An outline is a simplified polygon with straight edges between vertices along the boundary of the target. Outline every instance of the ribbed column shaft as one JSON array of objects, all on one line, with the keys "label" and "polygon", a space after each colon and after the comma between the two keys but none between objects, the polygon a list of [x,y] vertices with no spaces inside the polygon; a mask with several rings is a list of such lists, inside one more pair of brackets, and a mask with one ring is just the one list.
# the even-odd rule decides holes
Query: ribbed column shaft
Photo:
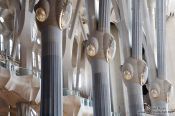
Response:
[{"label": "ribbed column shaft", "polygon": [[45,27],[41,29],[42,43],[42,64],[41,89],[41,116],[62,116],[62,32],[55,26],[43,26]]},{"label": "ribbed column shaft", "polygon": [[[105,57],[103,58],[99,58],[101,57],[92,59],[91,63],[92,69],[93,87],[93,100],[94,116],[110,116],[111,114],[111,106],[110,89],[109,72],[109,65],[106,61]],[[99,18],[98,27],[98,31],[110,33],[110,7],[111,1],[109,0],[100,0],[99,3]],[[104,50],[103,47],[103,37],[99,37],[98,40],[100,52]]]},{"label": "ribbed column shaft", "polygon": [[23,103],[18,103],[16,104],[17,110],[17,116],[30,116],[31,115],[30,112],[30,108],[29,104]]},{"label": "ribbed column shaft", "polygon": [[98,26],[98,30],[102,32],[110,32],[110,17],[111,13],[110,12],[110,8],[111,0],[99,0],[99,19]]},{"label": "ribbed column shaft", "polygon": [[132,57],[136,58],[137,59],[142,59],[142,39],[141,35],[142,31],[141,18],[141,4],[143,3],[140,3],[144,1],[140,0],[132,0]]},{"label": "ribbed column shaft", "polygon": [[[158,74],[158,78],[161,79],[165,79],[166,81],[166,72],[165,55],[165,47],[166,41],[165,43],[166,33],[166,23],[165,25],[166,18],[165,20],[166,16],[165,12],[166,10],[166,0],[156,0],[156,23],[157,45],[157,60]],[[154,115],[163,116],[169,116],[168,109],[168,103],[165,101],[161,99],[159,100],[152,99],[151,102],[152,111]],[[163,94],[165,94],[164,92]]]},{"label": "ribbed column shaft", "polygon": [[127,85],[128,95],[129,108],[129,112],[130,116],[144,116],[144,107],[142,91],[142,86],[139,84],[135,83],[131,83]]},{"label": "ribbed column shaft", "polygon": [[[142,32],[141,15],[141,6],[143,1],[141,0],[132,0],[132,57],[137,59],[140,60],[142,59],[142,38],[141,36]],[[139,83],[131,82],[127,84],[128,95],[129,109],[130,116],[144,116],[144,107],[143,98],[142,87]],[[138,78],[140,77],[136,77],[134,78]]]},{"label": "ribbed column shaft", "polygon": [[166,0],[156,0],[156,22],[157,38],[157,58],[158,74],[158,78],[164,78],[165,80],[166,76],[166,72],[165,68],[166,70],[165,61],[165,43],[166,45],[165,41],[166,35],[165,25],[166,27],[165,23],[166,13],[165,15],[166,7]]},{"label": "ribbed column shaft", "polygon": [[110,94],[109,77],[109,67],[108,63],[105,60],[101,59],[97,59],[99,60],[94,60],[91,62],[92,68],[93,87],[93,102],[94,112],[94,116],[111,116],[111,105]]}]

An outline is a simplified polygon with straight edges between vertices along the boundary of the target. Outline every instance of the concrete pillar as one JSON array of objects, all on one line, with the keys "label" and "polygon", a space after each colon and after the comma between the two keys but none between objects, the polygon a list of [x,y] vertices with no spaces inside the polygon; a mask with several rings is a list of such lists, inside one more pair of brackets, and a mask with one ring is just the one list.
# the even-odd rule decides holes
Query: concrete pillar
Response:
[{"label": "concrete pillar", "polygon": [[36,6],[35,7],[36,16],[37,22],[38,27],[41,33],[41,44],[42,48],[41,67],[42,65],[41,72],[41,107],[40,112],[41,116],[61,116],[63,115],[62,96],[62,49],[62,26],[65,26],[61,24],[62,18],[63,1],[61,0],[40,0]]},{"label": "concrete pillar", "polygon": [[146,82],[147,78],[147,68],[146,64],[142,59],[142,39],[143,39],[141,35],[142,34],[141,13],[142,4],[142,0],[132,0],[132,54],[130,58],[126,59],[124,64],[122,68],[123,76],[125,85],[126,85],[128,93],[129,111],[130,116],[144,116],[144,105],[143,100],[142,85]]},{"label": "concrete pillar", "polygon": [[165,50],[166,42],[166,0],[156,0],[156,25],[157,43],[157,79],[154,80],[150,85],[149,93],[150,93],[151,102],[152,114],[154,115],[165,116],[169,116],[168,109],[168,104],[172,86],[166,79],[167,79],[166,70],[166,54]]},{"label": "concrete pillar", "polygon": [[[93,94],[93,106],[94,116],[110,116],[111,114],[111,104],[110,89],[109,70],[109,56],[108,56],[111,49],[110,48],[110,43],[109,41],[111,40],[110,31],[110,8],[111,1],[109,0],[100,0],[99,3],[99,15],[98,28],[96,32],[92,32],[93,28],[94,30],[94,25],[93,25],[90,26],[91,30],[90,33],[90,37],[87,43],[87,52],[91,65],[92,70]],[[90,24],[91,23],[92,24],[94,22],[92,21],[88,23]],[[88,12],[92,12],[92,9],[88,9],[91,11]],[[89,20],[93,20],[90,18],[89,16]]]}]

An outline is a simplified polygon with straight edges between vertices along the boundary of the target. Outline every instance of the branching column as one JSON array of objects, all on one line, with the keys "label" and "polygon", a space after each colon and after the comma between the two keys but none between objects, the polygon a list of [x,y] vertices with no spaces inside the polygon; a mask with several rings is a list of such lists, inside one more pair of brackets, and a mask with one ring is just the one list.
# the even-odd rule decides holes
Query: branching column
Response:
[{"label": "branching column", "polygon": [[141,15],[142,2],[144,1],[140,0],[132,0],[132,55],[130,58],[126,59],[124,64],[122,68],[123,76],[125,85],[126,85],[128,93],[129,111],[130,116],[144,116],[144,105],[143,100],[142,85],[146,82],[147,78],[148,69],[146,64],[142,59],[142,35],[141,37],[142,32]]},{"label": "branching column", "polygon": [[[96,32],[90,31],[90,35],[91,35],[87,43],[86,51],[89,59],[91,63],[92,70],[93,86],[93,102],[94,112],[94,116],[110,116],[111,114],[111,104],[110,91],[109,72],[109,62],[112,58],[113,55],[114,57],[115,50],[113,49],[115,45],[114,43],[115,43],[110,34],[110,8],[111,0],[100,0],[99,3],[99,13],[98,28]],[[91,18],[88,19],[91,20]]]},{"label": "branching column", "polygon": [[35,5],[36,18],[38,27],[41,33],[42,54],[41,61],[42,59],[41,67],[42,65],[41,72],[41,107],[40,111],[41,116],[61,116],[63,115],[62,110],[63,112],[62,103],[62,53],[62,31],[64,24],[62,24],[62,17],[64,13],[63,6],[63,0],[40,0],[36,6]]},{"label": "branching column", "polygon": [[149,91],[151,100],[152,114],[155,115],[163,116],[167,116],[169,115],[168,111],[168,104],[169,96],[171,92],[172,85],[166,80],[166,72],[165,53],[165,49],[166,41],[165,43],[166,33],[166,0],[156,0],[156,25],[157,43],[157,73],[157,79],[156,79],[150,84]]}]

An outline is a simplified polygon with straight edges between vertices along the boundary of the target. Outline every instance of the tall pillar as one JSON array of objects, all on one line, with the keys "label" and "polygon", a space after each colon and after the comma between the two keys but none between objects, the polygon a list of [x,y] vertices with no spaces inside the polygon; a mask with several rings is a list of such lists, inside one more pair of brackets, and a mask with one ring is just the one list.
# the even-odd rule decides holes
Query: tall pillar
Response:
[{"label": "tall pillar", "polygon": [[[98,28],[96,32],[92,32],[91,30],[89,41],[88,39],[86,50],[87,50],[87,54],[91,64],[92,69],[93,87],[93,102],[94,116],[110,116],[111,114],[111,105],[110,90],[109,71],[109,62],[111,57],[112,51],[111,44],[110,25],[110,7],[111,1],[109,0],[100,0],[99,3],[99,15]],[[92,20],[90,17],[89,20]],[[95,26],[93,25],[92,25],[90,26]],[[92,29],[94,28],[92,27],[91,27]]]},{"label": "tall pillar", "polygon": [[42,49],[41,66],[41,103],[40,112],[41,116],[61,116],[63,115],[62,96],[62,26],[64,26],[64,24],[62,24],[62,17],[64,13],[63,6],[63,0],[40,0],[36,6],[35,5],[36,18],[38,27],[41,33],[41,43]]},{"label": "tall pillar", "polygon": [[144,105],[143,100],[142,85],[146,82],[147,78],[147,75],[148,71],[146,63],[142,60],[142,35],[141,37],[142,31],[141,16],[142,0],[132,0],[132,54],[130,58],[126,59],[124,64],[122,68],[123,76],[125,85],[126,85],[128,93],[129,111],[130,116],[144,116]]},{"label": "tall pillar", "polygon": [[41,82],[41,115],[44,116],[62,116],[62,32],[55,26],[45,25],[45,27],[41,30],[42,36],[41,34],[42,42],[42,55]]},{"label": "tall pillar", "polygon": [[168,109],[168,101],[171,90],[171,85],[166,79],[166,72],[165,53],[165,49],[166,41],[165,43],[166,33],[166,0],[156,0],[156,25],[157,43],[157,68],[158,68],[157,72],[157,76],[158,76],[150,85],[149,93],[151,101],[152,113],[154,115],[165,116],[169,116]]},{"label": "tall pillar", "polygon": [[166,32],[166,11],[165,13],[166,9],[166,0],[156,0],[156,28],[157,32],[156,30],[157,36],[157,57],[158,73],[158,78],[165,79],[166,79],[166,69],[165,65],[166,67],[165,62],[165,48],[166,42],[165,44]]}]

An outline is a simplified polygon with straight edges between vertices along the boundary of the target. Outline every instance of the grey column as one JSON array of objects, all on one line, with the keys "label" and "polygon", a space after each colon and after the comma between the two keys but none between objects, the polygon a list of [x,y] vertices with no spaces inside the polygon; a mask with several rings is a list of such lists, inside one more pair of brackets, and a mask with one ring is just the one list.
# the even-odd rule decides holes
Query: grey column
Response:
[{"label": "grey column", "polygon": [[[156,26],[157,42],[157,72],[158,80],[166,80],[166,72],[165,55],[165,49],[166,41],[165,43],[166,33],[166,0],[156,0]],[[157,99],[152,99],[152,113],[161,116],[168,116],[168,103],[167,101],[162,99],[156,100]],[[162,92],[165,90],[166,93],[166,84],[162,85],[161,92],[163,93],[159,94],[162,95],[167,94]],[[168,97],[167,95],[164,96]]]},{"label": "grey column", "polygon": [[[132,10],[133,8],[132,15],[132,57],[138,60],[142,60],[142,39],[141,35],[142,31],[141,18],[141,10],[142,0],[132,0]],[[144,105],[143,100],[142,85],[138,84],[140,83],[131,82],[127,85],[128,95],[129,106],[130,114],[132,116],[143,116],[144,114]]]},{"label": "grey column", "polygon": [[130,85],[129,83],[127,87],[128,93],[128,98],[129,106],[130,116],[144,116],[144,106],[143,99],[142,86],[140,84],[136,83],[130,83]]},{"label": "grey column", "polygon": [[[106,57],[100,58],[94,58],[91,63],[92,69],[93,87],[94,112],[94,116],[110,116],[111,114],[111,107],[110,90],[109,73],[109,65],[105,58]],[[110,7],[111,1],[109,0],[100,0],[99,3],[99,14],[98,31],[99,31],[103,33],[110,33]],[[103,42],[105,42],[105,38],[101,37],[98,38],[99,47],[99,51],[97,52],[102,53],[100,52],[105,51],[103,47]]]},{"label": "grey column", "polygon": [[41,115],[44,116],[62,116],[62,33],[57,27],[51,26],[46,26],[41,30],[42,46],[42,63],[41,86]]},{"label": "grey column", "polygon": [[93,76],[92,74],[93,82],[93,99],[94,105],[93,103],[94,111],[94,116],[110,116],[111,114],[110,92],[109,79],[109,65],[102,59],[96,59],[91,62],[92,66],[92,72]]},{"label": "grey column", "polygon": [[166,42],[165,44],[166,32],[166,26],[165,22],[166,16],[165,12],[166,10],[166,0],[156,0],[156,28],[157,32],[156,30],[157,34],[157,57],[158,73],[158,78],[162,79],[166,79],[166,69],[165,65],[166,67],[165,62],[165,46]]},{"label": "grey column", "polygon": [[[63,116],[62,99],[62,30],[58,27],[59,21],[57,22],[57,18],[59,20],[59,14],[61,11],[62,5],[62,1],[52,0],[40,0],[38,4],[35,6],[36,16],[36,17],[42,15],[47,18],[44,20],[37,19],[37,21],[38,27],[41,33],[41,44],[42,48],[41,59],[41,99],[40,112],[41,116]],[[42,12],[41,13],[36,11],[39,9],[43,9]],[[46,14],[42,13],[43,12],[46,12],[44,13]]]},{"label": "grey column", "polygon": [[98,30],[102,32],[108,32],[109,34],[110,30],[110,19],[111,14],[110,10],[111,12],[110,8],[111,10],[110,3],[111,5],[111,0],[100,0],[99,3],[99,19],[98,26]]},{"label": "grey column", "polygon": [[142,0],[132,0],[132,7],[133,5],[132,10],[133,10],[132,13],[132,57],[138,59],[142,59],[142,40],[141,35],[142,31],[141,18],[141,7],[140,7],[142,3],[141,4]]}]

